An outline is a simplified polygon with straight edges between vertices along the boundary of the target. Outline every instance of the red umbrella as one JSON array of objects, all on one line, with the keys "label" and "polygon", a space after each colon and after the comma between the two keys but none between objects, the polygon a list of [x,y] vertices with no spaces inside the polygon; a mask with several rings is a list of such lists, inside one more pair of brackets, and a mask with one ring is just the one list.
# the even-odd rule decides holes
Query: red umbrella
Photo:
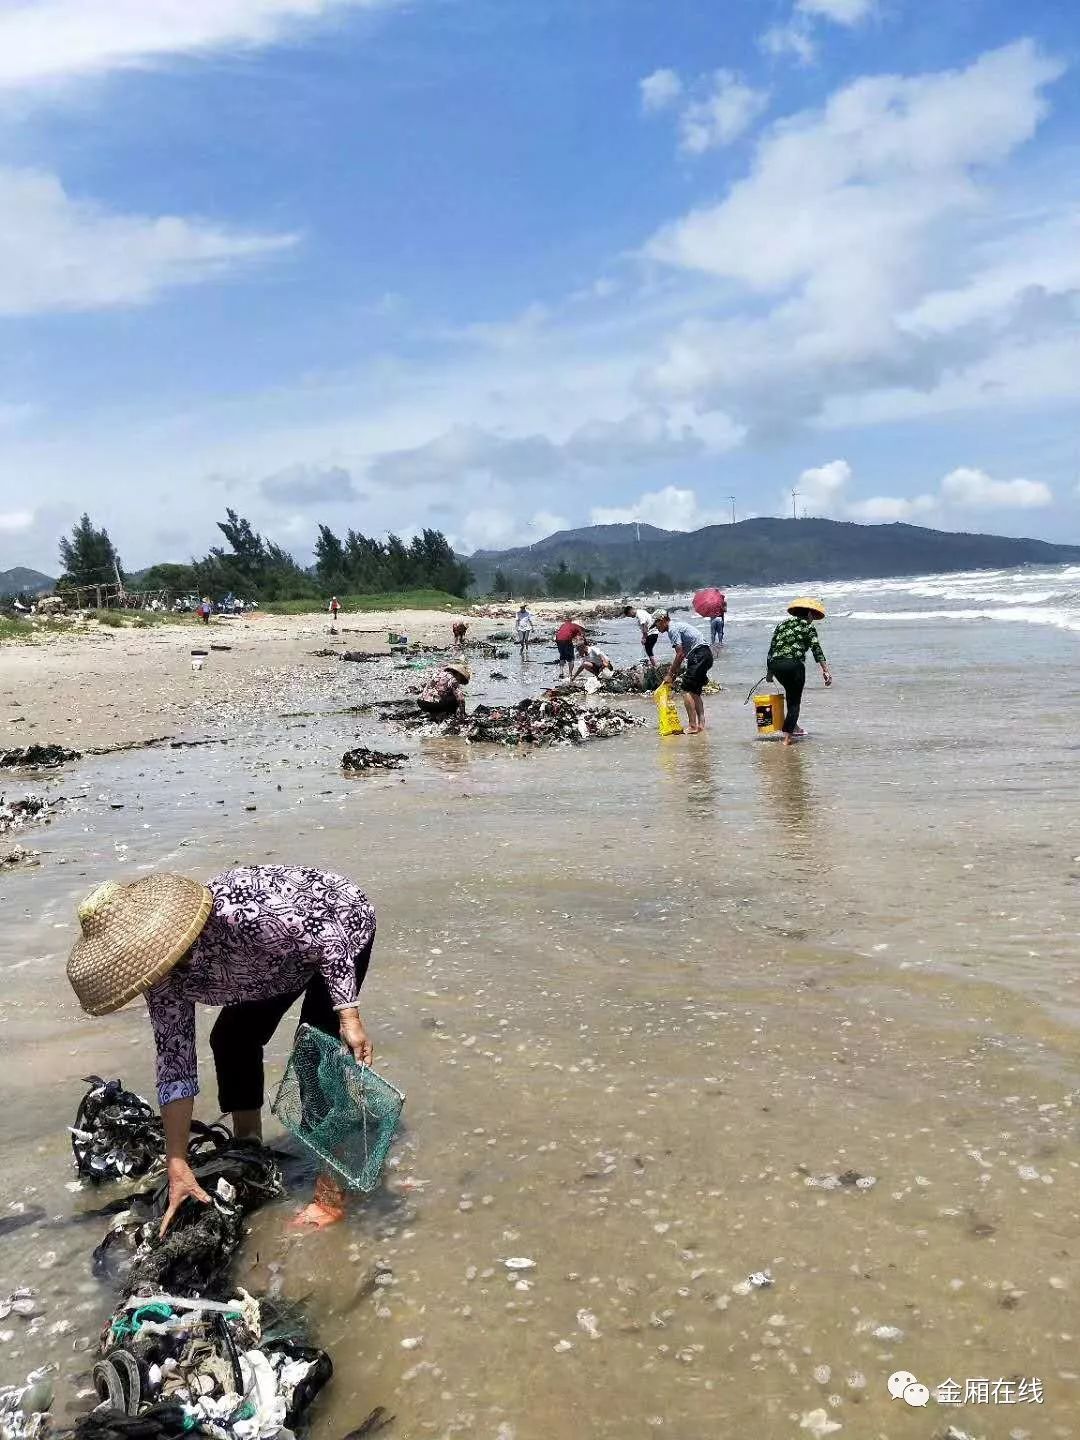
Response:
[{"label": "red umbrella", "polygon": [[693,607],[698,615],[708,618],[715,618],[724,614],[726,607],[726,600],[723,592],[715,588],[708,588],[698,591],[695,595],[693,601]]}]

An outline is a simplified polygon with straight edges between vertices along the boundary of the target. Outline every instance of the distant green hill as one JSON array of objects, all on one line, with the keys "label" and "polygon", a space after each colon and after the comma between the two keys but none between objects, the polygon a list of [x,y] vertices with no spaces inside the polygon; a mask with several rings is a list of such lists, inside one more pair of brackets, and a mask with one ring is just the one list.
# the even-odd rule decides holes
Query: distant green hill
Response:
[{"label": "distant green hill", "polygon": [[476,593],[491,593],[497,571],[506,577],[514,594],[542,593],[545,574],[564,564],[573,572],[590,575],[597,589],[608,579],[618,579],[620,592],[693,588],[703,585],[767,584],[792,581],[858,579],[1008,567],[1026,564],[1080,563],[1080,546],[986,535],[946,532],[904,524],[868,525],[822,519],[760,518],[688,532],[671,532],[644,525],[599,526],[560,532],[530,546],[500,552],[480,551],[468,557]]},{"label": "distant green hill", "polygon": [[18,566],[0,573],[0,595],[16,595],[22,593],[35,594],[51,591],[55,584],[55,580],[33,569]]}]

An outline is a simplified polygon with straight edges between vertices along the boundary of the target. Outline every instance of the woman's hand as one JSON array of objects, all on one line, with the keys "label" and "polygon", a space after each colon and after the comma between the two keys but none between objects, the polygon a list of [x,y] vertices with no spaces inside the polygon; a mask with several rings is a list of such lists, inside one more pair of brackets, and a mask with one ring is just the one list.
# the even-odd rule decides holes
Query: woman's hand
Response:
[{"label": "woman's hand", "polygon": [[186,1159],[170,1158],[167,1163],[169,1189],[168,1206],[160,1226],[159,1235],[164,1236],[183,1201],[190,1196],[206,1204],[211,1203],[211,1197],[199,1184]]},{"label": "woman's hand", "polygon": [[357,1062],[363,1065],[370,1065],[373,1057],[373,1047],[357,1010],[353,1008],[340,1011],[339,1016],[340,1035],[343,1042],[352,1052]]},{"label": "woman's hand", "polygon": [[833,683],[833,678],[828,666],[822,666],[822,672],[825,686],[830,688]]}]

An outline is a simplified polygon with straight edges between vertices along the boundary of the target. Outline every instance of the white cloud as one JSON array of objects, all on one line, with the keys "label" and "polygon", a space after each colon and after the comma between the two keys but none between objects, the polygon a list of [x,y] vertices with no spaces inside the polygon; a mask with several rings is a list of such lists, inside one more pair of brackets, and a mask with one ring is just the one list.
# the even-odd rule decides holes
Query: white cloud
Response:
[{"label": "white cloud", "polygon": [[319,467],[297,463],[263,479],[259,486],[261,496],[275,504],[301,505],[350,503],[360,499],[350,472],[339,466]]},{"label": "white cloud", "polygon": [[393,0],[36,0],[0,0],[0,86],[24,86],[149,64],[165,56],[200,53],[223,47],[263,46],[277,41],[292,28],[351,8],[371,9]]},{"label": "white cloud", "polygon": [[926,516],[938,509],[938,503],[933,496],[925,494],[912,497],[879,496],[848,503],[845,512],[848,518],[870,524],[910,521],[920,516]]},{"label": "white cloud", "polygon": [[295,243],[296,236],[237,232],[205,222],[173,216],[147,216],[112,212],[94,202],[71,198],[55,176],[32,170],[0,168],[0,211],[6,220],[0,232],[0,314],[21,315],[61,310],[80,310],[145,303],[165,288],[213,279],[227,271],[288,249]]},{"label": "white cloud", "polygon": [[768,103],[768,92],[755,89],[730,70],[719,70],[711,77],[709,93],[685,106],[680,115],[680,147],[689,154],[702,154],[711,149],[732,143],[763,113]]},{"label": "white cloud", "polygon": [[[942,479],[936,494],[923,493],[912,496],[876,496],[859,500],[848,498],[848,491],[855,476],[847,460],[839,459],[802,471],[796,487],[799,512],[811,515],[878,523],[905,521],[949,510],[1028,509],[1044,507],[1052,503],[1054,495],[1044,483],[1021,479],[997,481],[978,468],[956,468]],[[780,513],[790,514],[790,496],[782,496]]]},{"label": "white cloud", "polygon": [[658,70],[640,82],[642,109],[647,115],[678,108],[679,148],[686,154],[697,155],[731,143],[744,133],[765,110],[769,99],[768,91],[755,89],[733,70],[719,69],[692,82],[688,87],[674,70]]},{"label": "white cloud", "polygon": [[761,47],[766,54],[778,59],[790,57],[802,65],[810,65],[816,60],[817,50],[808,24],[797,17],[784,24],[772,26],[763,33],[760,40]]},{"label": "white cloud", "polygon": [[689,531],[713,524],[724,523],[728,517],[727,513],[709,511],[701,506],[693,489],[666,486],[661,491],[645,493],[629,506],[595,507],[590,511],[590,523],[595,525],[628,524],[638,521],[671,531]]},{"label": "white cloud", "polygon": [[694,457],[705,450],[705,441],[688,423],[673,427],[663,410],[648,409],[634,412],[617,421],[593,420],[578,428],[565,443],[562,450],[571,458],[591,466],[634,465],[656,461],[670,461]]},{"label": "white cloud", "polygon": [[808,112],[776,126],[759,145],[751,175],[736,184],[722,203],[699,210],[659,231],[647,247],[648,256],[672,265],[739,281],[767,293],[800,284],[831,285],[856,262],[857,272],[882,270],[892,289],[900,280],[925,229],[951,209],[973,205],[978,197],[972,182],[975,167],[999,161],[1032,135],[1047,109],[1042,89],[1062,73],[1062,67],[1025,41],[985,55],[967,69],[914,78],[887,75],[863,78],[834,94],[822,112]]},{"label": "white cloud", "polygon": [[455,426],[416,447],[377,454],[368,464],[367,479],[376,486],[405,487],[439,486],[469,477],[490,479],[509,484],[579,478],[583,470],[621,468],[690,459],[704,452],[707,442],[687,423],[674,423],[663,409],[651,408],[630,412],[619,420],[593,419],[582,424],[563,441],[552,440],[547,434],[501,435],[477,426]]},{"label": "white cloud", "polygon": [[461,480],[464,476],[482,476],[518,482],[550,477],[559,468],[561,461],[556,446],[544,435],[506,437],[494,434],[476,426],[455,426],[430,440],[413,448],[386,452],[375,457],[368,467],[368,478],[374,485],[398,488],[416,486],[437,486]]},{"label": "white cloud", "polygon": [[954,470],[944,477],[941,486],[942,496],[947,503],[961,508],[976,509],[1026,509],[1039,508],[1052,504],[1053,494],[1045,483],[1020,478],[1002,481],[992,479],[988,474],[977,468],[962,467]]},{"label": "white cloud", "polygon": [[846,460],[838,459],[819,466],[806,469],[800,475],[797,490],[802,509],[817,515],[829,515],[839,508],[841,498],[852,477],[852,468]]},{"label": "white cloud", "polygon": [[516,513],[494,507],[482,507],[468,511],[460,522],[459,534],[451,538],[456,549],[468,555],[477,550],[502,550],[530,544],[568,526],[566,519],[547,510],[538,510],[528,520]]},{"label": "white cloud", "polygon": [[797,0],[796,9],[803,14],[826,19],[838,24],[849,26],[857,24],[869,16],[876,9],[876,0]]},{"label": "white cloud", "polygon": [[814,37],[815,24],[823,20],[850,27],[860,23],[877,9],[877,0],[798,0],[788,21],[774,25],[763,33],[759,43],[765,53],[779,59],[790,58],[803,65],[813,64],[817,57],[817,48]]},{"label": "white cloud", "polygon": [[674,332],[642,381],[644,392],[706,408],[719,406],[755,430],[773,435],[819,416],[829,400],[895,387],[925,394],[957,363],[970,360],[970,338],[933,335],[917,310],[948,257],[954,268],[965,263],[956,228],[973,216],[986,223],[982,175],[1030,138],[1048,109],[1043,90],[1063,69],[1024,40],[983,56],[966,69],[910,78],[886,75],[860,79],[833,95],[822,110],[805,112],[775,125],[758,144],[750,171],[720,203],[696,210],[660,230],[645,247],[645,256],[691,275],[715,277],[729,287],[729,313],[742,292],[749,303],[742,311],[717,320],[691,319]]},{"label": "white cloud", "polygon": [[655,71],[642,79],[639,83],[642,108],[645,113],[655,113],[670,107],[681,97],[683,86],[679,75],[673,69],[663,68]]},{"label": "white cloud", "polygon": [[0,533],[12,535],[21,533],[28,530],[34,525],[35,517],[34,512],[27,510],[17,510],[19,511],[0,512]]}]

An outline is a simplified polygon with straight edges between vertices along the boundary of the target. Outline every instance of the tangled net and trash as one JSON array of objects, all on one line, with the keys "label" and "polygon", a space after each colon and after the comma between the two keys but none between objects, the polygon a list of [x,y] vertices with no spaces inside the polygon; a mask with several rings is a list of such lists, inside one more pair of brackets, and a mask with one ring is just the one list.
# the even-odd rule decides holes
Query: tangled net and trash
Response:
[{"label": "tangled net and trash", "polygon": [[378,752],[365,747],[356,747],[342,755],[342,768],[351,773],[364,773],[379,769],[386,770],[398,769],[407,762],[409,757],[402,753]]},{"label": "tangled net and trash", "polygon": [[0,750],[0,768],[54,768],[68,762],[80,759],[80,753],[55,744],[42,745],[32,744],[28,746]]},{"label": "tangled net and trash", "polygon": [[[195,1430],[222,1440],[285,1440],[334,1371],[328,1354],[306,1343],[302,1329],[273,1302],[230,1291],[230,1270],[245,1231],[244,1215],[282,1191],[281,1175],[272,1153],[255,1141],[236,1141],[222,1126],[202,1127],[193,1139],[192,1169],[212,1203],[185,1199],[163,1238],[159,1226],[168,1204],[168,1182],[133,1197],[94,1252],[95,1273],[121,1278],[123,1296],[101,1336],[92,1378],[100,1404],[67,1432],[77,1440],[177,1440]],[[160,1122],[146,1101],[114,1082],[92,1077],[92,1087],[80,1105],[72,1136],[88,1167],[95,1157],[109,1161],[107,1173],[132,1174],[129,1165],[155,1164],[159,1154]],[[48,1433],[52,1386],[34,1385],[37,1373],[23,1386],[0,1389],[4,1440],[41,1440]],[[107,1145],[122,1147],[123,1157],[112,1158]]]}]

